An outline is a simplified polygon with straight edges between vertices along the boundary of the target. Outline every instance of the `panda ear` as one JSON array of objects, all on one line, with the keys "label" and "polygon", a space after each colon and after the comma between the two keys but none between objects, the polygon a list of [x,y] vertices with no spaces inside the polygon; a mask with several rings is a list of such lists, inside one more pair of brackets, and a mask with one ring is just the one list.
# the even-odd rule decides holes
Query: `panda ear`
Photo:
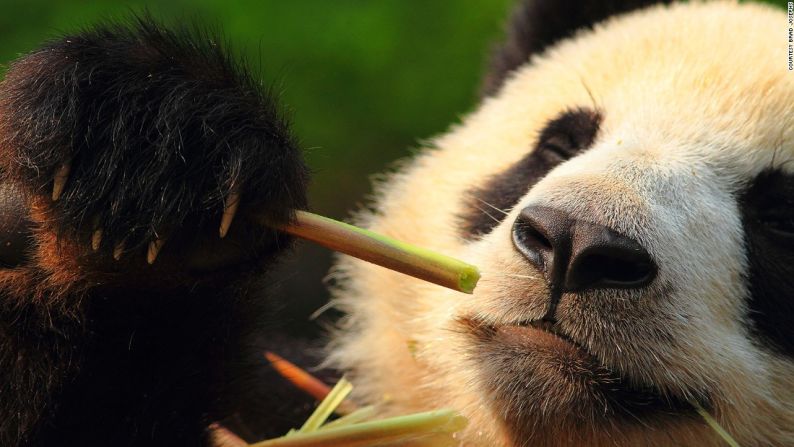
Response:
[{"label": "panda ear", "polygon": [[590,27],[611,16],[659,3],[670,3],[670,0],[521,0],[508,22],[506,39],[496,50],[492,56],[489,71],[484,81],[482,89],[483,96],[494,94],[503,83],[509,73],[528,61],[529,57],[540,52],[557,42],[572,35],[577,30]]}]

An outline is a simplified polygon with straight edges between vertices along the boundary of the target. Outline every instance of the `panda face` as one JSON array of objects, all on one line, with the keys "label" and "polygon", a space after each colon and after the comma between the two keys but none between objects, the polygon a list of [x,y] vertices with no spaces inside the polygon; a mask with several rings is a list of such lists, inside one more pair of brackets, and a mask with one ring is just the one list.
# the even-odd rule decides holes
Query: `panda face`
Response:
[{"label": "panda face", "polygon": [[377,403],[387,394],[392,412],[452,406],[472,419],[464,440],[470,444],[557,445],[717,445],[719,440],[694,412],[693,402],[709,410],[743,445],[794,443],[794,305],[789,298],[794,282],[794,79],[782,66],[774,25],[783,21],[782,13],[755,5],[711,3],[656,7],[613,19],[566,40],[517,69],[480,108],[382,186],[378,210],[359,221],[378,231],[466,259],[481,268],[483,280],[470,298],[350,260],[342,260],[339,270],[348,277],[336,292],[341,306],[353,316],[337,339],[332,359],[355,375],[363,398]]}]

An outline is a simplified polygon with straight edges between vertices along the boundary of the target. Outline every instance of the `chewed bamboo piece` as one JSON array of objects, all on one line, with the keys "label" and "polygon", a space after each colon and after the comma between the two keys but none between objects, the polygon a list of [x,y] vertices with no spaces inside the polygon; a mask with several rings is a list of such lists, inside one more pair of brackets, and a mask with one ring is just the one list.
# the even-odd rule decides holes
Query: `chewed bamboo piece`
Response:
[{"label": "chewed bamboo piece", "polygon": [[323,399],[315,410],[305,422],[302,427],[298,430],[298,433],[309,433],[317,430],[324,424],[341,403],[342,403],[352,390],[352,384],[343,377],[332,389],[327,396]]},{"label": "chewed bamboo piece", "polygon": [[[299,367],[268,351],[266,356],[276,370],[302,389],[313,395],[326,394],[319,405],[299,429],[292,429],[283,436],[249,445],[219,424],[211,426],[213,439],[217,447],[383,447],[391,446],[418,447],[452,447],[458,444],[457,433],[466,427],[468,420],[454,410],[443,409],[376,420],[378,410],[373,406],[354,408],[349,411],[340,411],[340,406],[350,403],[346,398],[354,387],[343,377],[332,389]],[[328,422],[333,413],[345,415]]]},{"label": "chewed bamboo piece", "polygon": [[296,222],[279,228],[284,231],[295,236],[312,241],[333,250],[427,281],[465,293],[472,293],[480,277],[478,268],[456,259],[429,250],[396,240],[362,228],[304,211],[296,211]]},{"label": "chewed bamboo piece", "polygon": [[[305,392],[319,401],[324,400],[331,391],[331,387],[301,368],[278,355],[271,352],[267,351],[265,357],[279,374],[301,390]],[[336,408],[335,412],[341,415],[345,415],[354,411],[358,408],[350,401],[344,400]]]}]

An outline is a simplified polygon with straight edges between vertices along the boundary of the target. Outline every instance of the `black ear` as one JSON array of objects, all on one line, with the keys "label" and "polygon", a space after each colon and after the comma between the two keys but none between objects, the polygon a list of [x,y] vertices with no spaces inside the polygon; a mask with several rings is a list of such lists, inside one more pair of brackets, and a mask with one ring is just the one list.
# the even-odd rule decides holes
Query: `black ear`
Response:
[{"label": "black ear", "polygon": [[489,71],[485,79],[482,91],[485,97],[495,93],[510,72],[527,62],[530,56],[540,52],[555,43],[571,35],[579,29],[591,27],[595,24],[611,16],[659,3],[670,3],[670,0],[522,0],[512,15],[508,23],[506,40],[498,46],[492,57]]}]

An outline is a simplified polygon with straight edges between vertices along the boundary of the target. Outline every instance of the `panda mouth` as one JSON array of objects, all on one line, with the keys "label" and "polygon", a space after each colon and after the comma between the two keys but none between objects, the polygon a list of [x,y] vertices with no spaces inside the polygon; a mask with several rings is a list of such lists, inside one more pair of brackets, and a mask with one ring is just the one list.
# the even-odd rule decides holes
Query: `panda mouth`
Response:
[{"label": "panda mouth", "polygon": [[[556,386],[567,394],[574,390],[579,396],[575,411],[591,413],[594,417],[623,419],[641,423],[649,418],[677,415],[691,416],[696,414],[692,404],[685,398],[664,392],[652,385],[638,386],[626,373],[607,366],[579,342],[566,333],[554,322],[542,320],[531,320],[505,324],[490,324],[475,318],[465,318],[458,321],[474,339],[473,358],[478,361],[477,367],[498,378],[497,382],[514,383],[525,383],[525,389],[552,389]],[[697,402],[706,409],[711,407],[708,397],[700,397]],[[556,396],[526,396],[526,398],[552,399]],[[693,390],[691,395],[702,396],[707,394]],[[509,401],[509,396],[503,396],[500,400]],[[537,387],[540,382],[549,388]],[[495,368],[495,363],[502,367]]]},{"label": "panda mouth", "polygon": [[500,338],[509,343],[528,343],[534,345],[542,345],[549,344],[555,346],[565,346],[580,351],[582,355],[592,356],[587,350],[571,337],[561,330],[559,324],[545,319],[520,321],[515,323],[493,324],[475,317],[460,318],[459,323],[466,327],[467,331],[479,338],[491,340],[495,338]]},{"label": "panda mouth", "polygon": [[593,357],[586,349],[570,337],[560,330],[559,325],[553,322],[546,320],[530,320],[511,324],[490,326],[489,330],[493,332],[495,337],[510,344],[525,345],[529,345],[529,347],[546,347],[555,349],[559,349],[570,355],[574,355],[583,359]]},{"label": "panda mouth", "polygon": [[530,328],[546,332],[559,338],[563,341],[567,342],[584,351],[587,352],[586,350],[570,337],[560,330],[559,326],[557,323],[544,319],[539,320],[533,320],[523,321],[511,326],[501,326],[502,329],[511,327],[522,328]]}]

